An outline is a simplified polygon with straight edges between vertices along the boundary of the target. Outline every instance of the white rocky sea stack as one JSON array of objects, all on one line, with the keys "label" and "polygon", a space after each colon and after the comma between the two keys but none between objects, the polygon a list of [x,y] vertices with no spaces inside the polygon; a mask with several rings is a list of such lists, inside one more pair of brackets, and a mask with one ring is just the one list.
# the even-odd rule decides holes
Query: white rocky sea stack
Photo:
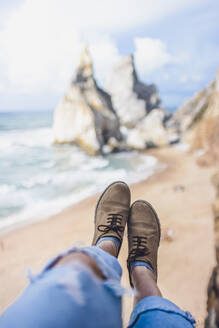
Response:
[{"label": "white rocky sea stack", "polygon": [[83,97],[79,88],[75,86],[70,86],[68,91],[65,97],[61,101],[55,110],[53,130],[54,132],[55,143],[75,143],[89,153],[96,153],[99,149],[99,144],[96,137],[95,127],[94,120],[94,116],[90,110]]},{"label": "white rocky sea stack", "polygon": [[130,147],[138,149],[144,149],[153,146],[157,146],[161,147],[169,144],[169,135],[164,125],[165,112],[161,109],[154,109],[146,116],[140,121],[138,123],[135,128],[131,129],[127,129],[127,143]]},{"label": "white rocky sea stack", "polygon": [[66,94],[60,102],[55,110],[53,127],[54,135],[54,139],[56,143],[74,143],[89,154],[93,155],[111,152],[121,150],[126,150],[135,149],[142,150],[152,146],[157,147],[165,146],[174,139],[166,123],[170,116],[162,107],[159,95],[156,86],[152,84],[148,85],[144,84],[138,80],[135,69],[133,56],[127,56],[121,59],[112,72],[109,85],[110,95],[98,86],[94,77],[92,61],[87,48],[85,46],[80,58],[80,62],[73,80]]},{"label": "white rocky sea stack", "polygon": [[87,48],[85,46],[80,58],[80,62],[73,80],[65,96],[60,102],[55,110],[53,127],[55,143],[73,143],[77,145],[89,154],[94,155],[102,152],[105,146],[112,147],[109,149],[113,150],[122,139],[120,131],[119,119],[113,109],[110,96],[103,90],[99,88],[94,78],[93,71],[92,61]]},{"label": "white rocky sea stack", "polygon": [[121,58],[115,66],[109,78],[108,77],[107,89],[111,95],[113,106],[118,115],[120,119],[121,124],[129,128],[131,127],[135,127],[138,122],[146,116],[151,110],[155,108],[159,108],[161,104],[160,98],[155,85],[146,85],[139,81],[137,75],[134,64],[134,57],[130,55]]}]

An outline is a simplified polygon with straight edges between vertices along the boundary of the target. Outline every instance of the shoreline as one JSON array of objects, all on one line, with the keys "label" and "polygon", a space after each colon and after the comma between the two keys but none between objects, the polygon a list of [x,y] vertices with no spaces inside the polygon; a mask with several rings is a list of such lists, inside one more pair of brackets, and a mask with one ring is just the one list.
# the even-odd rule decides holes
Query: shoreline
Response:
[{"label": "shoreline", "polygon": [[[39,218],[39,216],[33,218],[27,219],[29,218],[20,221],[9,224],[4,227],[0,228],[0,237],[5,235],[15,230],[18,230],[30,225],[35,224],[49,220],[53,219],[56,215],[60,215],[63,212],[82,202],[87,199],[92,198],[98,197],[101,192],[98,191],[94,191],[93,193],[78,200],[66,206],[65,206],[56,212],[52,214],[49,214],[41,218]],[[146,152],[141,152],[144,154],[148,156],[152,156],[157,159],[157,163],[154,167],[154,171],[147,178],[143,178],[143,179],[139,178],[139,181],[135,182],[127,183],[130,185],[135,185],[140,183],[149,179],[154,175],[158,174],[161,171],[165,171],[167,168],[166,163],[160,162],[159,157],[159,155],[152,155],[152,151],[150,150]]]},{"label": "shoreline", "polygon": [[[131,185],[132,202],[137,199],[146,199],[154,206],[160,219],[163,236],[159,252],[159,286],[164,296],[171,300],[184,309],[190,311],[198,321],[197,327],[202,327],[206,312],[206,289],[211,270],[215,263],[214,252],[214,239],[212,210],[211,206],[214,199],[214,191],[209,179],[216,168],[201,168],[197,166],[195,157],[190,154],[170,148],[156,150],[151,150],[149,154],[158,158],[159,162],[167,163],[167,168],[154,174],[145,180]],[[27,266],[32,268],[33,272],[39,271],[48,259],[74,244],[80,246],[89,245],[92,239],[94,210],[99,193],[67,208],[63,211],[49,219],[16,229],[0,237],[0,254],[1,258],[0,267],[0,283],[2,290],[0,294],[0,312],[4,310],[17,296],[28,283],[24,273]],[[122,285],[129,288],[128,276],[126,267],[127,251],[127,241],[125,237],[119,258],[123,270]],[[126,324],[132,307],[132,297],[125,296],[123,302],[123,312],[124,324]],[[165,234],[167,230],[172,231],[172,241],[165,240]]]}]

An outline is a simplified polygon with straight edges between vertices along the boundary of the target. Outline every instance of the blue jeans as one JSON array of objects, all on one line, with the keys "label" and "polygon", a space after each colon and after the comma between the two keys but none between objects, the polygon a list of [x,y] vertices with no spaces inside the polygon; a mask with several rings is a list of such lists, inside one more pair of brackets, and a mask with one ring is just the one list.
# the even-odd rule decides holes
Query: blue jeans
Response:
[{"label": "blue jeans", "polygon": [[[120,282],[122,271],[117,259],[95,246],[78,249],[74,248],[60,255],[49,263],[40,274],[36,276],[30,275],[30,284],[23,293],[3,314],[0,318],[0,328],[68,328],[72,327],[89,328],[118,328],[122,327],[121,307],[121,297],[125,293],[125,289],[121,287]],[[194,327],[195,321],[189,312],[184,312],[171,302],[160,297],[146,297],[138,303],[133,312],[130,319],[129,327],[172,328],[190,328]],[[71,264],[67,264],[62,266],[54,266],[58,258],[70,253],[79,250],[93,257],[107,280],[100,280],[93,274],[89,268],[76,261]]]}]

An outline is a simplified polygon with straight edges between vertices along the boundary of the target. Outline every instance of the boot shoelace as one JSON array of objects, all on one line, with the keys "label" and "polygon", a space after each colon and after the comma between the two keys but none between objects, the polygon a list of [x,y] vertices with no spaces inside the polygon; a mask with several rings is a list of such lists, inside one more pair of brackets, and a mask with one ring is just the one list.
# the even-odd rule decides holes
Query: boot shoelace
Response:
[{"label": "boot shoelace", "polygon": [[149,254],[149,251],[147,247],[147,239],[146,237],[138,236],[133,236],[133,247],[129,255],[129,257],[128,261],[130,262],[134,262],[138,257],[145,256]]},{"label": "boot shoelace", "polygon": [[120,234],[118,233],[123,233],[124,231],[124,227],[121,225],[123,216],[120,214],[116,214],[110,213],[107,218],[107,223],[108,224],[104,225],[105,224],[99,225],[97,229],[104,234],[108,233],[109,231],[113,231],[121,238]]}]

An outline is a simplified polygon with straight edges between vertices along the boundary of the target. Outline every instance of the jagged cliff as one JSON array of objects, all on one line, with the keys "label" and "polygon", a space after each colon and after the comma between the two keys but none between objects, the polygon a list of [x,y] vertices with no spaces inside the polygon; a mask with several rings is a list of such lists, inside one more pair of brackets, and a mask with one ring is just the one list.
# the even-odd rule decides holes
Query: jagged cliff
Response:
[{"label": "jagged cliff", "polygon": [[134,62],[134,57],[130,55],[121,58],[115,66],[110,76],[108,84],[108,89],[111,95],[113,106],[120,119],[123,133],[128,146],[135,149],[144,149],[150,147],[159,147],[167,145],[179,137],[173,134],[172,131],[167,127],[166,122],[170,117],[170,115],[167,111],[163,109],[160,97],[156,86],[153,84],[147,85],[138,80]]},{"label": "jagged cliff", "polygon": [[192,98],[187,100],[183,105],[183,106],[178,109],[173,116],[173,119],[180,122],[181,131],[182,133],[192,128],[195,124],[201,117],[202,115],[205,111],[208,106],[210,97],[211,97],[214,87],[214,82],[211,82],[206,88],[201,91],[196,93]]},{"label": "jagged cliff", "polygon": [[197,93],[194,97],[189,100],[177,111],[172,118],[180,122],[182,137],[182,139],[189,143],[191,150],[203,149],[204,154],[199,160],[200,164],[209,164],[219,161],[219,69],[216,75],[216,79],[209,84],[205,89]]},{"label": "jagged cliff", "polygon": [[137,149],[141,150],[150,147],[158,147],[167,145],[178,138],[168,126],[167,122],[171,115],[162,108],[160,98],[157,89],[154,84],[148,85],[144,84],[138,80],[134,64],[133,56],[128,56],[121,59],[114,69],[110,79],[109,88],[109,94],[99,87],[94,77],[92,61],[87,48],[85,47],[80,58],[80,62],[73,80],[66,94],[57,107],[55,111],[53,128],[54,132],[54,138],[56,143],[75,143],[88,153],[93,155],[107,151]]},{"label": "jagged cliff", "polygon": [[116,113],[113,109],[110,96],[98,86],[94,78],[92,61],[87,48],[85,46],[80,58],[80,62],[73,80],[66,94],[57,107],[55,111],[53,128],[55,141],[57,143],[75,143],[88,153],[94,155],[102,152],[105,145],[109,145],[112,150],[116,148],[118,143],[122,140],[122,136],[120,130],[119,120]]},{"label": "jagged cliff", "polygon": [[122,125],[129,127],[135,127],[138,122],[146,116],[152,109],[161,107],[161,101],[155,84],[147,85],[139,81],[135,68],[134,61],[134,57],[130,55],[121,58],[114,68],[109,78],[108,89],[111,95],[112,99],[113,105],[120,119]]}]

